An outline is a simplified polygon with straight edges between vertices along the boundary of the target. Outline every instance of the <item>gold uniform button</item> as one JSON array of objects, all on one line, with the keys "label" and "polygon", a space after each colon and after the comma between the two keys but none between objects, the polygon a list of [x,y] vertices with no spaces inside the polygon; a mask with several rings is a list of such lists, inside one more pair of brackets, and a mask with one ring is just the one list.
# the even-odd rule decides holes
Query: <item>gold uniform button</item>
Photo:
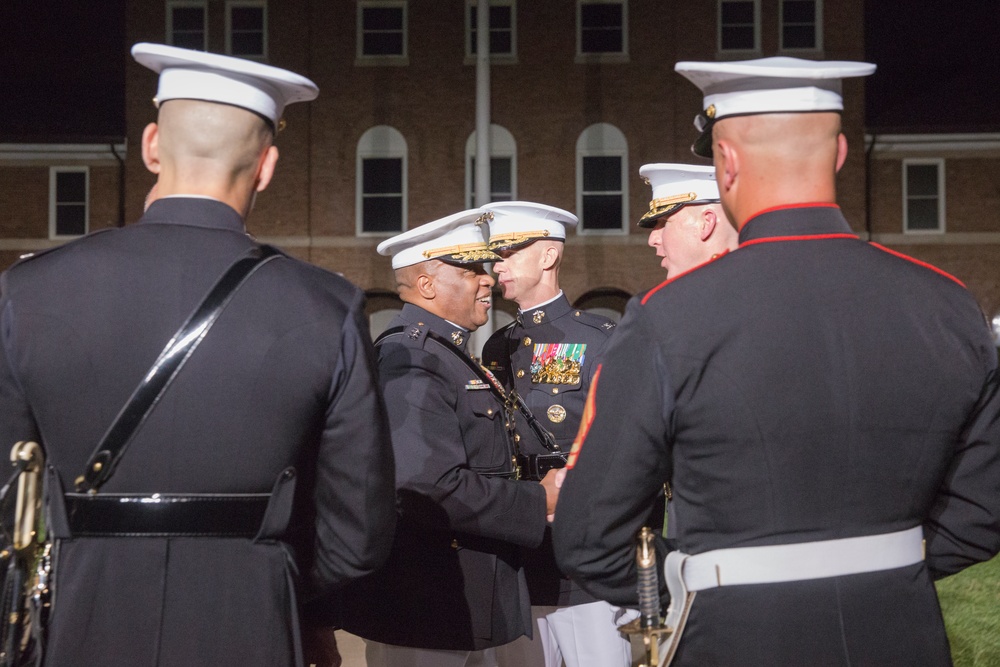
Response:
[{"label": "gold uniform button", "polygon": [[492,415],[493,414],[493,410],[492,409],[488,409],[487,412],[488,415]]},{"label": "gold uniform button", "polygon": [[525,337],[523,341],[523,345],[526,346],[530,346],[532,342],[530,337]]},{"label": "gold uniform button", "polygon": [[565,420],[567,413],[563,406],[556,404],[549,407],[547,411],[547,415],[550,421],[554,423],[560,423]]},{"label": "gold uniform button", "polygon": [[451,548],[456,550],[460,547],[459,546],[457,539],[453,539],[451,542]]},{"label": "gold uniform button", "polygon": [[581,314],[580,310],[575,312],[575,317],[579,317]]},{"label": "gold uniform button", "polygon": [[524,370],[522,369],[521,369],[517,371],[516,376],[519,378],[523,378],[525,374]]},{"label": "gold uniform button", "polygon": [[559,393],[559,389],[557,388],[553,388],[552,390],[552,394],[557,394]]}]

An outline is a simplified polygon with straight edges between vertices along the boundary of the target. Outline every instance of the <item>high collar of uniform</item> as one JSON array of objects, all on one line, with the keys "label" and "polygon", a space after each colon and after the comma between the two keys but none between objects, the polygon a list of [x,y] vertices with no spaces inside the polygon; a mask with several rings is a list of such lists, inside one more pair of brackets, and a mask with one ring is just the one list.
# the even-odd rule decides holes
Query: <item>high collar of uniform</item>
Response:
[{"label": "high collar of uniform", "polygon": [[173,224],[222,229],[245,233],[244,221],[238,213],[229,205],[217,200],[199,197],[173,197],[173,196],[153,201],[139,222],[141,223],[166,224]]},{"label": "high collar of uniform", "polygon": [[854,234],[838,206],[830,203],[806,203],[767,209],[756,214],[747,221],[739,232],[739,241],[740,245],[753,241],[786,237],[821,236],[829,235]]},{"label": "high collar of uniform", "polygon": [[448,321],[436,315],[417,305],[405,303],[400,314],[401,318],[415,326],[428,329],[450,341],[463,351],[465,351],[471,332]]},{"label": "high collar of uniform", "polygon": [[542,325],[565,315],[570,312],[573,308],[564,294],[560,294],[558,297],[536,308],[531,308],[518,312],[517,321],[526,328]]}]

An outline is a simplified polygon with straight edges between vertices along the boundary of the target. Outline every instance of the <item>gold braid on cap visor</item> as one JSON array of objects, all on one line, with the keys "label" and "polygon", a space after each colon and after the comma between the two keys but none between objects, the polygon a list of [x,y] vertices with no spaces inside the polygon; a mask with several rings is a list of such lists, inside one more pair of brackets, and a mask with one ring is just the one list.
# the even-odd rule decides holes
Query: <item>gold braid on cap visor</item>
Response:
[{"label": "gold braid on cap visor", "polygon": [[697,199],[697,193],[693,192],[686,193],[663,198],[655,199],[651,201],[649,211],[640,218],[639,224],[646,220],[655,216],[660,216],[678,208]]},{"label": "gold braid on cap visor", "polygon": [[509,234],[490,237],[489,249],[494,250],[507,248],[531,241],[546,237],[550,235],[550,231],[546,229],[523,232],[514,232]]},{"label": "gold braid on cap visor", "polygon": [[423,251],[423,256],[428,259],[447,259],[458,262],[492,262],[501,259],[494,253],[489,251],[485,243],[474,243],[472,244],[463,244],[430,249]]}]

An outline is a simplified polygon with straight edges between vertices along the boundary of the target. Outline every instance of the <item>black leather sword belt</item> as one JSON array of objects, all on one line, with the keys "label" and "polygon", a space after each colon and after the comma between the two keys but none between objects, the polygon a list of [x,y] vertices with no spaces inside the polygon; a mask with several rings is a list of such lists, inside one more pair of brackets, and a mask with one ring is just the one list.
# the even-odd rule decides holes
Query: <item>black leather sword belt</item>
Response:
[{"label": "black leather sword belt", "polygon": [[518,464],[521,468],[523,478],[530,480],[541,480],[551,470],[564,468],[568,457],[562,453],[547,454],[539,455],[534,454],[518,456]]},{"label": "black leather sword belt", "polygon": [[65,505],[70,531],[73,536],[149,536],[205,536],[253,538],[259,533],[271,494],[172,495],[168,494],[136,495],[65,493]]}]

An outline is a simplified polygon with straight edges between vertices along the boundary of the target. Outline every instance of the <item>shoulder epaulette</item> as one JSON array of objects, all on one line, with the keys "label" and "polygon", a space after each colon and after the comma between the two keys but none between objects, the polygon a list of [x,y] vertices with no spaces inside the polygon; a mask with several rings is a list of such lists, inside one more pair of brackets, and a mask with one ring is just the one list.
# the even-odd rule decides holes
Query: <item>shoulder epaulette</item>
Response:
[{"label": "shoulder epaulette", "polygon": [[614,321],[606,317],[578,309],[573,312],[572,316],[575,320],[599,330],[609,333],[618,325]]}]

